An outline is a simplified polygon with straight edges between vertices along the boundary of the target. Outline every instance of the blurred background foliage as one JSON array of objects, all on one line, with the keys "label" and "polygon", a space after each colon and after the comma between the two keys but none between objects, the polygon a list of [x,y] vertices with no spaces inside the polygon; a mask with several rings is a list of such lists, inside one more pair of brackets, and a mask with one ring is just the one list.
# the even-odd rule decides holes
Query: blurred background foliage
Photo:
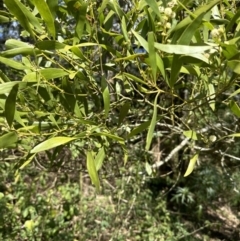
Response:
[{"label": "blurred background foliage", "polygon": [[239,84],[240,64],[239,60],[240,20],[239,1],[215,0],[197,1],[115,0],[109,1],[85,0],[5,0],[0,2],[0,147],[1,153],[0,172],[0,240],[162,240],[166,241],[183,240],[240,240],[240,227],[239,120],[240,115],[239,100]]}]

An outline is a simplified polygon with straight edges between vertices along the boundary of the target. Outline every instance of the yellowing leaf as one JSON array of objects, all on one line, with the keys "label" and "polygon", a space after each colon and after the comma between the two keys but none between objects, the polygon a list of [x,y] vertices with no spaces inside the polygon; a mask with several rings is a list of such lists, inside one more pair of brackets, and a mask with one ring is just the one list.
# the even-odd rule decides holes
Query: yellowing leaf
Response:
[{"label": "yellowing leaf", "polygon": [[198,140],[197,133],[196,132],[191,130],[186,130],[188,131],[184,131],[183,133],[185,136],[194,140]]},{"label": "yellowing leaf", "polygon": [[195,166],[196,162],[198,158],[198,154],[195,154],[190,161],[186,172],[185,171],[184,177],[185,177],[191,174]]}]

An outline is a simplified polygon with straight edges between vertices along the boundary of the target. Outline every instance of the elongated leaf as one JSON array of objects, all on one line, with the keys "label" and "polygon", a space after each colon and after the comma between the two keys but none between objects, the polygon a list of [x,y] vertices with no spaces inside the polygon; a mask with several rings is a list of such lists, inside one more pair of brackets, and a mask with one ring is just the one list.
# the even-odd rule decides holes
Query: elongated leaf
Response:
[{"label": "elongated leaf", "polygon": [[198,158],[198,154],[195,154],[191,159],[189,162],[188,168],[187,169],[184,175],[184,177],[185,177],[191,174],[195,166],[196,162]]},{"label": "elongated leaf", "polygon": [[23,12],[20,6],[18,5],[22,4],[17,0],[4,0],[5,3],[10,12],[16,17],[24,29],[26,30],[30,33],[32,37],[35,37],[31,28],[29,22],[27,18]]},{"label": "elongated leaf", "polygon": [[153,78],[153,82],[156,83],[157,70],[157,66],[156,53],[154,45],[154,33],[152,32],[151,31],[148,35],[148,41],[149,55],[149,59],[152,72]]},{"label": "elongated leaf", "polygon": [[37,154],[34,154],[30,156],[19,168],[19,170],[21,170],[25,168],[30,162],[31,164],[31,162],[35,156]]},{"label": "elongated leaf", "polygon": [[157,117],[157,105],[158,95],[160,94],[157,94],[155,98],[154,105],[153,114],[150,125],[147,136],[146,143],[146,148],[145,146],[146,151],[148,151],[150,147],[152,141],[154,130],[156,125]]},{"label": "elongated leaf", "polygon": [[[214,0],[212,1],[208,1],[210,2],[206,5],[200,6],[192,15],[196,17],[197,17],[203,13],[207,13],[210,9],[220,2],[220,0]],[[192,22],[192,20],[190,16],[184,19],[178,24],[177,25],[172,31],[176,31],[182,28],[183,28]]]},{"label": "elongated leaf", "polygon": [[22,56],[33,55],[39,54],[42,52],[38,50],[33,48],[34,47],[26,47],[24,48],[18,48],[5,51],[4,50],[1,54],[2,57],[13,57],[17,55],[24,55]]},{"label": "elongated leaf", "polygon": [[54,19],[55,19],[56,15],[56,12],[58,8],[58,0],[46,0],[46,2],[51,12]]},{"label": "elongated leaf", "polygon": [[36,82],[38,81],[39,76],[41,76],[46,80],[58,78],[68,75],[70,74],[62,69],[54,68],[48,68],[46,69],[42,69],[37,72],[32,72],[24,76],[23,81]]},{"label": "elongated leaf", "polygon": [[107,118],[109,113],[110,107],[110,96],[109,91],[108,84],[105,77],[103,75],[102,78],[101,83],[103,98],[105,113],[105,117]]},{"label": "elongated leaf", "polygon": [[133,33],[139,42],[142,47],[148,52],[149,52],[148,47],[148,42],[140,35],[136,32],[137,31],[132,30]]},{"label": "elongated leaf", "polygon": [[[147,121],[141,124],[135,128],[127,135],[127,139],[129,139],[138,134],[141,133],[149,127],[151,123],[151,120]],[[157,121],[158,121],[163,117],[159,116],[161,117],[157,117]]]},{"label": "elongated leaf", "polygon": [[61,136],[63,137],[54,137],[47,140],[39,144],[33,148],[30,152],[31,153],[37,153],[43,151],[48,150],[53,148],[67,143],[76,139],[76,137],[65,137]]},{"label": "elongated leaf", "polygon": [[234,114],[238,117],[240,118],[240,110],[239,106],[236,102],[231,100],[229,104],[230,108],[233,113]]},{"label": "elongated leaf", "polygon": [[36,43],[36,47],[42,50],[56,50],[63,49],[68,45],[58,42],[59,41],[47,40],[43,40],[45,41],[40,41]]},{"label": "elongated leaf", "polygon": [[104,158],[105,158],[105,151],[103,146],[99,151],[94,160],[95,161],[96,171],[100,170],[102,166]]},{"label": "elongated leaf", "polygon": [[5,116],[8,124],[10,128],[11,128],[13,120],[14,120],[15,109],[16,105],[16,99],[18,91],[18,85],[15,85],[10,92],[6,100],[5,105]]},{"label": "elongated leaf", "polygon": [[232,68],[232,71],[238,74],[240,74],[240,61],[238,60],[231,60],[233,61],[228,61],[227,64],[228,65],[231,70]]},{"label": "elongated leaf", "polygon": [[171,69],[171,73],[169,83],[168,81],[169,87],[173,87],[175,84],[179,75],[180,70],[182,66],[182,63],[180,59],[181,56],[179,55],[174,55],[173,58]]},{"label": "elongated leaf", "polygon": [[154,44],[155,48],[156,48],[164,52],[174,54],[180,54],[189,55],[193,54],[204,53],[204,52],[213,48],[213,46],[190,46],[182,45],[164,44],[156,43]]},{"label": "elongated leaf", "polygon": [[202,22],[203,17],[205,14],[205,12],[202,13],[196,18],[192,21],[184,31],[178,41],[178,44],[183,45],[189,45],[195,33],[198,29]]},{"label": "elongated leaf", "polygon": [[42,18],[46,24],[48,31],[52,36],[55,40],[56,34],[54,20],[54,18],[50,10],[48,4],[44,1],[46,0],[34,0],[35,5],[37,8]]},{"label": "elongated leaf", "polygon": [[148,4],[155,14],[161,18],[161,14],[160,13],[159,8],[156,1],[154,0],[146,0],[144,1]]},{"label": "elongated leaf", "polygon": [[87,166],[88,172],[92,182],[95,186],[98,192],[100,191],[100,183],[98,175],[95,164],[94,159],[92,155],[92,153],[93,152],[89,151],[87,153]]},{"label": "elongated leaf", "polygon": [[240,15],[240,9],[237,9],[239,10],[235,13],[234,17],[232,17],[230,22],[229,23],[226,28],[226,32],[230,32],[229,31],[233,26],[238,19],[239,19]]},{"label": "elongated leaf", "polygon": [[[9,82],[1,84],[0,85],[0,94],[5,94],[10,93],[11,89],[16,85],[18,84],[19,85],[23,83],[20,81],[15,81],[13,82]],[[25,85],[26,87],[26,83],[24,83]]]},{"label": "elongated leaf", "polygon": [[1,62],[6,65],[13,68],[19,70],[23,70],[28,69],[30,68],[26,66],[21,63],[14,60],[3,57],[0,57],[0,62]]},{"label": "elongated leaf", "polygon": [[18,137],[16,133],[17,132],[10,132],[1,136],[0,137],[0,149],[6,148],[11,146],[17,142],[18,141]]}]

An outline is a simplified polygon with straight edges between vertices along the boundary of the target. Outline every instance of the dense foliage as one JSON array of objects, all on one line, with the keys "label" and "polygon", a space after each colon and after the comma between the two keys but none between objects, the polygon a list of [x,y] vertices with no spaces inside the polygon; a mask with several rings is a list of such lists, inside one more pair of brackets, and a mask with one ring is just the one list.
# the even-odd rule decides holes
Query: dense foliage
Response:
[{"label": "dense foliage", "polygon": [[1,210],[0,225],[0,240],[199,240],[208,240],[212,237],[227,240],[240,240],[239,207],[240,203],[239,144],[240,130],[239,85],[240,63],[239,59],[240,21],[240,12],[237,1],[208,0],[204,1],[165,1],[147,0],[135,1],[34,0],[5,0],[0,12],[0,41],[2,51],[0,55],[0,131],[1,166],[0,181],[0,206]]}]

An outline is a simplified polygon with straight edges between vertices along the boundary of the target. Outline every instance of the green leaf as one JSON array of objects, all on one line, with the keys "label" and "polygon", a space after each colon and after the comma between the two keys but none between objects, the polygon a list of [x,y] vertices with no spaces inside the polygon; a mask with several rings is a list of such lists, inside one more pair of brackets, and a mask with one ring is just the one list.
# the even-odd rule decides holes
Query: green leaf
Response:
[{"label": "green leaf", "polygon": [[14,60],[2,57],[0,57],[0,62],[1,62],[6,65],[18,70],[23,70],[28,69],[30,68],[26,66],[21,63]]},{"label": "green leaf", "polygon": [[44,41],[39,41],[36,43],[36,47],[42,50],[56,50],[63,49],[68,45],[58,42],[59,41],[47,40],[42,40]]},{"label": "green leaf", "polygon": [[231,19],[231,20],[227,26],[226,27],[226,31],[225,29],[226,33],[230,31],[234,24],[236,23],[240,16],[240,9],[238,9],[238,10],[235,14]]},{"label": "green leaf", "polygon": [[180,70],[182,66],[182,63],[180,57],[182,56],[178,55],[174,55],[173,58],[171,69],[170,80],[168,81],[169,87],[171,87],[172,88],[175,84],[178,78]]},{"label": "green leaf", "polygon": [[44,32],[43,31],[41,26],[37,18],[18,0],[4,0],[4,2],[9,10],[18,20],[24,29],[30,33],[31,37],[35,40],[35,36],[30,25],[30,24],[40,33]]},{"label": "green leaf", "polygon": [[[206,13],[213,7],[221,1],[219,0],[212,0],[214,1],[209,1],[209,3],[199,7],[195,12],[193,12],[192,16],[198,17],[200,15],[204,13]],[[192,20],[190,16],[188,16],[179,23],[177,25],[172,31],[173,32],[185,27],[192,22]]]},{"label": "green leaf", "polygon": [[130,104],[129,102],[125,102],[123,106],[122,106],[120,110],[118,122],[118,126],[120,126],[122,123],[124,119],[127,115],[131,105]]},{"label": "green leaf", "polygon": [[30,156],[19,168],[19,170],[22,170],[32,161],[36,154],[34,154]]},{"label": "green leaf", "polygon": [[11,146],[17,142],[18,141],[18,137],[16,133],[17,132],[10,132],[1,136],[0,137],[0,149],[6,148]]},{"label": "green leaf", "polygon": [[229,104],[231,110],[233,114],[235,114],[239,119],[240,117],[240,110],[239,106],[235,101],[231,100]]},{"label": "green leaf", "polygon": [[103,146],[98,152],[98,153],[95,158],[94,161],[95,161],[96,171],[99,171],[101,169],[103,162],[103,161],[105,157],[105,151]]},{"label": "green leaf", "polygon": [[198,136],[196,132],[191,130],[186,130],[188,131],[184,131],[183,134],[187,137],[192,139],[193,140],[198,140]]},{"label": "green leaf", "polygon": [[232,71],[238,74],[240,74],[240,61],[238,60],[231,60],[233,61],[228,61],[227,64],[228,65],[231,70],[232,68]]},{"label": "green leaf", "polygon": [[54,19],[55,19],[56,15],[56,11],[58,10],[58,0],[46,0],[46,2],[51,12]]},{"label": "green leaf", "polygon": [[148,40],[149,56],[150,65],[152,72],[153,78],[153,82],[156,83],[157,69],[157,68],[156,51],[154,45],[154,33],[152,32],[151,31],[148,35]]},{"label": "green leaf", "polygon": [[66,137],[60,136],[62,137],[54,137],[49,139],[45,141],[44,141],[33,148],[30,152],[31,153],[36,153],[51,149],[58,146],[65,144],[76,139],[76,137]]},{"label": "green leaf", "polygon": [[[141,133],[149,127],[151,123],[151,120],[147,121],[141,124],[135,128],[127,135],[127,139],[129,139],[138,134]],[[157,118],[157,122],[158,121],[162,118],[161,116]]]},{"label": "green leaf", "polygon": [[148,52],[149,52],[148,45],[148,43],[143,37],[133,30],[132,31],[133,33],[142,47]]},{"label": "green leaf", "polygon": [[64,76],[69,75],[69,73],[62,69],[54,68],[45,68],[47,69],[42,69],[36,72],[32,72],[24,76],[23,81],[35,82],[39,82],[38,81],[39,76],[41,76],[46,80],[58,78],[60,78]]},{"label": "green leaf", "polygon": [[[0,85],[0,94],[5,94],[10,93],[11,89],[16,85],[19,85],[24,84],[20,81],[12,81],[14,82],[9,82],[1,84]],[[24,83],[25,87],[27,83]]]},{"label": "green leaf", "polygon": [[184,175],[184,177],[185,177],[191,174],[195,166],[196,162],[198,158],[198,154],[195,154],[191,159],[189,162],[188,168],[187,169]]},{"label": "green leaf", "polygon": [[161,14],[160,13],[159,8],[156,1],[154,0],[145,0],[145,1],[150,7],[157,16],[161,18]]},{"label": "green leaf", "polygon": [[204,53],[204,52],[209,50],[213,48],[213,46],[190,46],[182,45],[164,44],[156,43],[154,44],[155,48],[156,48],[164,52],[172,54],[177,54],[182,55],[180,54],[187,55],[196,54],[200,53]]},{"label": "green leaf", "polygon": [[158,93],[155,98],[154,105],[153,114],[150,125],[147,136],[146,143],[146,148],[145,146],[146,151],[148,151],[150,147],[152,141],[153,135],[157,120],[157,102],[159,93]]},{"label": "green leaf", "polygon": [[16,99],[18,91],[18,85],[15,85],[10,92],[6,100],[5,105],[5,116],[8,124],[10,128],[11,128],[13,120],[14,120],[15,109],[16,105]]},{"label": "green leaf", "polygon": [[86,15],[88,4],[83,1],[73,0],[71,1],[67,1],[67,7],[70,12],[71,12],[74,17],[76,21],[75,30],[75,34],[78,38],[80,40],[82,36],[85,24],[86,19]]},{"label": "green leaf", "polygon": [[102,90],[103,98],[105,113],[105,117],[107,118],[109,113],[110,107],[110,98],[108,84],[106,80],[105,76],[102,76],[101,85]]},{"label": "green leaf", "polygon": [[127,27],[125,16],[123,16],[122,19],[121,24],[122,32],[126,41],[129,41]]},{"label": "green leaf", "polygon": [[152,169],[151,165],[147,162],[145,162],[145,169],[148,175],[150,176],[152,173],[153,172]]},{"label": "green leaf", "polygon": [[42,18],[46,24],[48,31],[52,36],[54,40],[56,36],[56,34],[54,20],[54,18],[50,10],[48,5],[45,0],[34,0],[34,3],[38,10]]},{"label": "green leaf", "polygon": [[192,37],[193,37],[195,33],[198,29],[202,22],[202,19],[205,14],[205,12],[203,12],[189,24],[182,34],[178,40],[178,44],[181,45],[189,45],[191,43]]},{"label": "green leaf", "polygon": [[93,157],[92,153],[93,152],[89,151],[87,153],[87,169],[92,182],[95,186],[98,192],[100,191],[100,183],[97,171]]}]

